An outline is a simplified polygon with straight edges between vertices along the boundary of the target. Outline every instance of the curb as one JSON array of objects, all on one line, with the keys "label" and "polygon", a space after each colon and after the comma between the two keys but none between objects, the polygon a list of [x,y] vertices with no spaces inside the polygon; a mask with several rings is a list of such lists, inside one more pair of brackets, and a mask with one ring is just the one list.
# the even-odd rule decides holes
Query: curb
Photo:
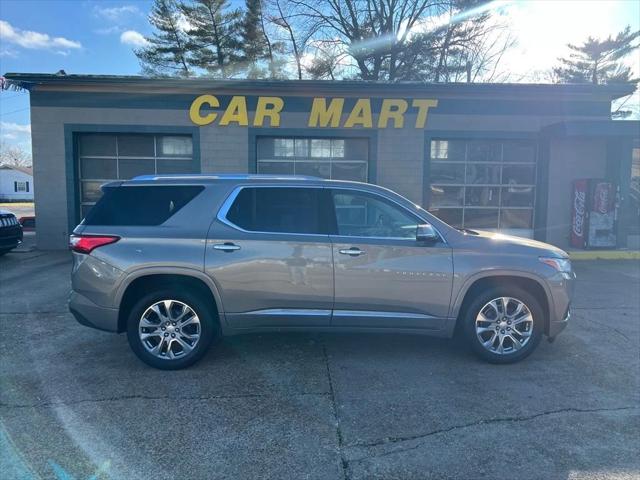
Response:
[{"label": "curb", "polygon": [[640,260],[640,250],[590,250],[586,251],[572,251],[568,252],[571,260]]}]

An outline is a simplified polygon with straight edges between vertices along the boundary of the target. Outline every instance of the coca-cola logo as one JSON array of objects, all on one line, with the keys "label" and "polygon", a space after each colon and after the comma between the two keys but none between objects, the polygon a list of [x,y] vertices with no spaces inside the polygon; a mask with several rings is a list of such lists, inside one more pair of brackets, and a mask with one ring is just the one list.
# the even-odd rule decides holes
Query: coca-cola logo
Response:
[{"label": "coca-cola logo", "polygon": [[584,220],[586,200],[586,192],[576,190],[574,198],[574,209],[573,232],[576,236],[581,237],[583,236]]},{"label": "coca-cola logo", "polygon": [[609,189],[607,185],[603,184],[599,184],[597,187],[597,193],[595,197],[595,208],[594,210],[600,213],[604,214],[608,212],[609,200]]}]

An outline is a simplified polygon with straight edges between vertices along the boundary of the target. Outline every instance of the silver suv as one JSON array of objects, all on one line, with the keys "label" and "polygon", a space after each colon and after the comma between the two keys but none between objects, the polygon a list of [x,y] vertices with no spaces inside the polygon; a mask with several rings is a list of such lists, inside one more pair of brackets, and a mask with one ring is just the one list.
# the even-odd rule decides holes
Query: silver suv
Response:
[{"label": "silver suv", "polygon": [[544,334],[553,339],[568,323],[574,276],[566,253],[548,244],[494,233],[454,229],[393,191],[374,185],[303,177],[283,177],[252,175],[180,175],[172,176],[144,176],[103,185],[103,196],[69,238],[74,260],[69,308],[80,323],[107,331],[126,332],[131,347],[141,360],[159,369],[185,368],[201,358],[217,336],[266,331],[398,332],[450,337],[456,332],[464,336],[473,351],[488,362],[509,363],[523,359],[535,349]]}]

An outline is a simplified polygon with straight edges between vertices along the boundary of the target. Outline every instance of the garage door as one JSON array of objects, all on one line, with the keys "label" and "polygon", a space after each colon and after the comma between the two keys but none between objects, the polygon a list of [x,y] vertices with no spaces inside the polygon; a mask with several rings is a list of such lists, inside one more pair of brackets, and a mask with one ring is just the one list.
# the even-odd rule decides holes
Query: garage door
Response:
[{"label": "garage door", "polygon": [[188,135],[115,134],[81,134],[78,138],[79,209],[82,219],[101,196],[100,186],[108,181],[129,179],[139,175],[150,174],[197,173],[194,164],[192,138]]},{"label": "garage door", "polygon": [[259,137],[257,141],[257,173],[264,174],[308,175],[331,179],[344,180],[351,180],[365,182],[369,181],[369,140],[365,138],[321,138],[299,137]]}]

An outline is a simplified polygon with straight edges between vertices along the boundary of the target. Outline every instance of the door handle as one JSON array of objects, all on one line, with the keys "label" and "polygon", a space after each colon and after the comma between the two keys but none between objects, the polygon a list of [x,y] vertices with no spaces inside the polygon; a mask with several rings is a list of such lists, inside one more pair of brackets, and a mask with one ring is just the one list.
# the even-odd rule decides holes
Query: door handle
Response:
[{"label": "door handle", "polygon": [[232,252],[240,249],[241,247],[237,245],[230,242],[225,242],[227,243],[213,245],[213,249],[220,250],[226,252]]},{"label": "door handle", "polygon": [[352,247],[348,249],[340,249],[339,252],[340,254],[347,255],[355,257],[365,254],[366,254],[366,252],[359,249],[360,248],[354,247]]}]

